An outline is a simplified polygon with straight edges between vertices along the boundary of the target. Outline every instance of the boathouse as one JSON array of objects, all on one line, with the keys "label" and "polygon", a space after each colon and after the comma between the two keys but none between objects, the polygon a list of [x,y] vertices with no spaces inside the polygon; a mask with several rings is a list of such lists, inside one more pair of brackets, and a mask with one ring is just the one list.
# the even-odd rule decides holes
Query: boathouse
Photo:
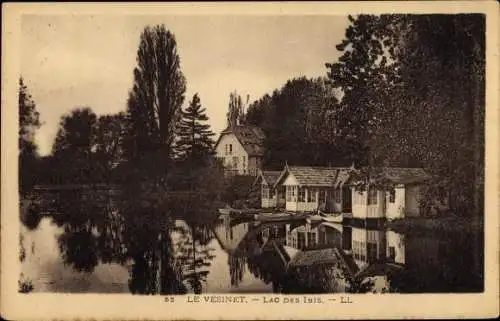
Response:
[{"label": "boathouse", "polygon": [[223,130],[215,144],[216,157],[221,161],[224,166],[226,174],[239,175],[248,175],[257,176],[262,166],[262,160],[264,153],[264,132],[259,128],[255,126],[243,125],[234,125]]},{"label": "boathouse", "polygon": [[290,166],[286,165],[279,178],[275,183],[275,188],[283,187],[286,194],[285,203],[286,210],[297,212],[316,212],[319,210],[329,213],[351,212],[351,189],[349,186],[349,174],[350,168],[330,167]]},{"label": "boathouse", "polygon": [[[367,183],[364,189],[360,189],[354,183],[352,187],[352,216],[356,219],[378,219],[385,218],[390,219],[401,218],[407,216],[420,216],[420,211],[421,187],[432,177],[420,168],[379,168],[373,169],[374,175],[366,179]],[[373,186],[378,186],[377,182],[382,182],[393,187],[388,190]]]},{"label": "boathouse", "polygon": [[285,195],[284,188],[282,187],[275,188],[275,184],[280,176],[281,172],[279,171],[265,171],[259,170],[258,178],[257,176],[256,180],[256,184],[260,183],[261,199],[261,208],[268,208],[285,207]]}]

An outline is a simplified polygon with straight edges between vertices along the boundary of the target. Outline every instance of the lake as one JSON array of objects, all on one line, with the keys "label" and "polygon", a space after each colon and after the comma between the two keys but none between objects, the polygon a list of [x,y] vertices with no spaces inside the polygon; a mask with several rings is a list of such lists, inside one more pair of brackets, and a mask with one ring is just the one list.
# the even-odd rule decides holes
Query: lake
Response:
[{"label": "lake", "polygon": [[120,293],[149,294],[220,293],[316,293],[361,292],[439,293],[458,292],[483,292],[483,235],[467,234],[427,235],[404,235],[384,228],[366,227],[363,222],[337,223],[309,223],[302,221],[275,223],[239,222],[215,215],[215,208],[194,202],[187,207],[152,204],[127,194],[112,192],[74,191],[38,193],[22,203],[20,243],[21,279],[25,292]]}]

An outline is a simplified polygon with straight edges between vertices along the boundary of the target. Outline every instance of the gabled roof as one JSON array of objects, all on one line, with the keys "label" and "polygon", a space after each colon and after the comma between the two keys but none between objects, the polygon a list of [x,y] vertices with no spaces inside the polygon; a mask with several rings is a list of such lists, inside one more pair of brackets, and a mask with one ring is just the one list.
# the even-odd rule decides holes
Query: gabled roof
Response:
[{"label": "gabled roof", "polygon": [[375,180],[380,179],[385,179],[395,184],[412,184],[421,183],[426,181],[432,178],[423,168],[414,168],[392,167],[376,167],[371,169],[370,174]]},{"label": "gabled roof", "polygon": [[426,181],[431,179],[431,175],[425,172],[425,170],[421,168],[383,168],[383,172],[385,177],[391,181],[396,184],[407,184],[418,183]]},{"label": "gabled roof", "polygon": [[271,186],[273,186],[278,179],[280,177],[281,173],[280,171],[260,171],[260,175],[263,180],[267,184]]},{"label": "gabled roof", "polygon": [[265,134],[259,127],[247,125],[239,125],[237,126],[229,127],[222,131],[215,145],[217,146],[222,136],[232,133],[234,134],[249,156],[264,156],[264,144]]},{"label": "gabled roof", "polygon": [[295,178],[300,186],[327,187],[337,187],[349,181],[351,167],[322,167],[300,166],[285,166],[285,168],[282,172],[278,180],[276,181],[275,186],[281,182],[290,172]]}]

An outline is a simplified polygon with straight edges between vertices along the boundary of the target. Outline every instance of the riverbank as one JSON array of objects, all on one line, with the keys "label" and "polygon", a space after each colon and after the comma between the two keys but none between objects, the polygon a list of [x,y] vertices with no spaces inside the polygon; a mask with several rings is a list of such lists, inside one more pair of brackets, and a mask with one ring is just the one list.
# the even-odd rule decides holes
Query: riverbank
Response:
[{"label": "riverbank", "polygon": [[427,232],[440,233],[448,233],[452,232],[457,233],[469,233],[482,231],[484,227],[484,217],[462,217],[450,214],[446,215],[447,216],[428,218],[424,217],[420,217],[397,219],[386,223],[387,227],[399,233],[407,234],[408,233],[423,233]]}]

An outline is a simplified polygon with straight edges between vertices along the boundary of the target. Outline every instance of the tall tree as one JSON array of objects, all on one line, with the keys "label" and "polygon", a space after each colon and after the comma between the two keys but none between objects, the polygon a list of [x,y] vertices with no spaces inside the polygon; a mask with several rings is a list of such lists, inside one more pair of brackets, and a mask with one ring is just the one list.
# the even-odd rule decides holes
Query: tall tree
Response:
[{"label": "tall tree", "polygon": [[210,129],[210,125],[205,123],[208,119],[205,108],[202,108],[198,94],[195,94],[187,109],[181,113],[182,117],[179,123],[178,132],[177,150],[181,158],[188,160],[193,166],[195,161],[200,160],[204,160],[208,156],[213,154],[213,146],[214,142],[212,138],[214,134]]},{"label": "tall tree", "polygon": [[124,111],[117,114],[100,116],[97,121],[95,143],[96,145],[95,156],[103,174],[105,175],[104,179],[109,179],[109,175],[114,167],[118,165],[124,158],[123,151],[123,138],[126,128],[126,117]]},{"label": "tall tree", "polygon": [[370,161],[370,137],[374,134],[375,114],[377,110],[383,106],[385,94],[396,80],[393,65],[396,54],[395,44],[398,40],[398,15],[384,15],[380,16],[368,15],[361,15],[355,18],[349,14],[348,18],[351,23],[346,30],[344,39],[336,47],[342,54],[336,63],[326,63],[329,79],[332,85],[342,93],[339,111],[336,116],[337,127],[343,143],[342,149],[344,153],[348,153],[353,161],[359,165],[367,165]]},{"label": "tall tree", "polygon": [[20,192],[22,193],[27,190],[30,186],[34,184],[35,162],[38,156],[36,143],[35,142],[35,136],[36,130],[40,128],[41,124],[39,118],[39,114],[36,109],[36,105],[29,93],[22,77],[19,80],[18,104],[19,110],[19,136],[18,140],[19,154],[19,176]]},{"label": "tall tree", "polygon": [[[456,15],[411,15],[407,17],[409,31],[400,56],[400,71],[403,82],[401,89],[404,105],[413,113],[407,113],[404,121],[409,130],[400,134],[406,137],[414,156],[438,178],[437,184],[445,186],[450,193],[452,207],[456,213],[482,213],[484,189],[484,160],[485,60],[485,16],[478,14],[458,14]],[[409,127],[412,121],[418,126]]]},{"label": "tall tree", "polygon": [[340,159],[336,150],[338,142],[336,136],[335,125],[332,119],[337,111],[337,101],[336,94],[333,89],[323,78],[311,79],[303,77],[290,80],[279,89],[274,91],[272,95],[266,95],[250,104],[246,116],[246,123],[261,127],[266,135],[265,141],[266,153],[264,158],[265,166],[277,169],[282,169],[285,163],[300,165],[327,165],[334,160]]},{"label": "tall tree", "polygon": [[177,50],[177,44],[174,34],[167,30],[164,24],[153,27],[147,26],[141,34],[139,47],[137,53],[137,66],[134,70],[134,85],[129,94],[127,113],[129,123],[126,147],[130,159],[137,159],[148,153],[162,152],[165,163],[172,155],[172,146],[175,136],[175,131],[186,89],[185,78],[181,70],[180,59]]},{"label": "tall tree", "polygon": [[94,167],[92,155],[95,150],[97,116],[89,107],[83,108],[76,108],[69,113],[61,117],[60,125],[52,149],[52,154],[55,160],[56,166],[60,166],[61,180],[67,182],[90,182],[95,174],[92,169]]},{"label": "tall tree", "polygon": [[[227,127],[230,128],[244,123],[245,111],[245,106],[240,95],[235,91],[230,94],[227,117]],[[248,95],[246,103],[248,103],[249,96]]]}]

